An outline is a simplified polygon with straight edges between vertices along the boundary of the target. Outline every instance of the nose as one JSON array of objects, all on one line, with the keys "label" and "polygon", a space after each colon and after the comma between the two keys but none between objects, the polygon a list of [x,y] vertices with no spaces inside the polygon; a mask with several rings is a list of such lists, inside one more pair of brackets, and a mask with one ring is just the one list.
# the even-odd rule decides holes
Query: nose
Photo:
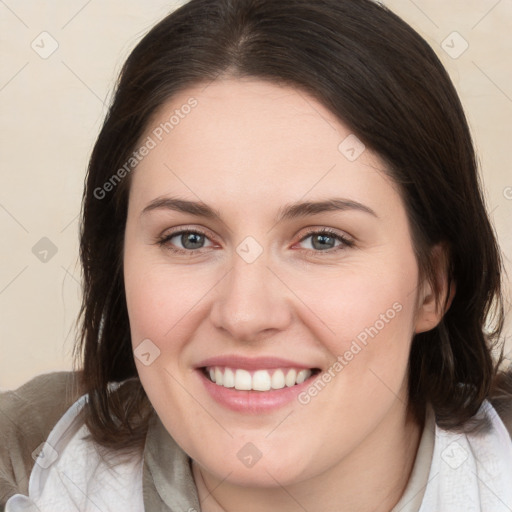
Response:
[{"label": "nose", "polygon": [[275,271],[269,268],[267,259],[262,255],[254,262],[248,263],[235,253],[233,260],[233,266],[231,270],[215,289],[215,295],[210,314],[212,322],[216,328],[226,331],[235,340],[246,342],[255,342],[284,330],[289,326],[292,320],[292,312],[291,293],[276,275]]}]

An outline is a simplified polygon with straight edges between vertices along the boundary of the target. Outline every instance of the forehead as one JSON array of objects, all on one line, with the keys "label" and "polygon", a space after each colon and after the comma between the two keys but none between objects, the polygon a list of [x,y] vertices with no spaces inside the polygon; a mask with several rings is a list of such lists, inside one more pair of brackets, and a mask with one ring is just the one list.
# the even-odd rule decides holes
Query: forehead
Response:
[{"label": "forehead", "polygon": [[384,165],[377,155],[367,149],[335,115],[306,93],[295,88],[255,79],[220,79],[208,84],[201,84],[182,91],[163,105],[153,117],[141,141],[151,141],[151,149],[138,165],[133,175],[131,198],[142,208],[143,202],[165,194],[178,195],[211,203],[243,205],[248,212],[251,204],[256,208],[274,199],[279,203],[337,195],[349,195],[351,199],[362,202],[369,200],[375,204],[397,197],[393,185],[383,171]]}]

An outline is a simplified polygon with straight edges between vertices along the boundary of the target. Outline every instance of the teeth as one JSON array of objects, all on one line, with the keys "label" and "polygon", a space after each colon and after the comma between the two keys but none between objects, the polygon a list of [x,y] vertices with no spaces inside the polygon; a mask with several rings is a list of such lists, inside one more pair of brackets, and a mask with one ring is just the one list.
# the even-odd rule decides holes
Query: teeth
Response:
[{"label": "teeth", "polygon": [[295,385],[296,381],[297,374],[296,370],[292,369],[287,372],[285,379],[285,383],[287,387],[291,387],[291,386]]},{"label": "teeth", "polygon": [[297,384],[299,384],[303,382],[311,375],[311,371],[309,370],[302,370],[298,372],[296,379]]},{"label": "teeth", "polygon": [[224,372],[223,381],[223,386],[229,388],[235,387],[235,375],[233,371],[229,368],[226,368]]},{"label": "teeth", "polygon": [[284,387],[285,385],[285,377],[283,372],[281,369],[277,369],[272,376],[271,383],[271,387],[274,389],[280,389]]},{"label": "teeth", "polygon": [[[240,390],[252,390],[252,380],[251,375],[248,371],[241,369],[237,369],[235,375],[235,389]],[[221,370],[216,367],[216,372]]]},{"label": "teeth", "polygon": [[271,389],[271,378],[269,373],[265,370],[259,370],[254,373],[252,380],[252,389],[260,391],[267,391]]},{"label": "teeth", "polygon": [[235,369],[220,367],[212,367],[207,369],[210,380],[218,385],[239,390],[245,390],[268,391],[272,389],[276,390],[302,383],[312,375],[311,369],[278,369],[269,371],[265,370],[258,370],[251,374],[249,371],[242,369]]}]

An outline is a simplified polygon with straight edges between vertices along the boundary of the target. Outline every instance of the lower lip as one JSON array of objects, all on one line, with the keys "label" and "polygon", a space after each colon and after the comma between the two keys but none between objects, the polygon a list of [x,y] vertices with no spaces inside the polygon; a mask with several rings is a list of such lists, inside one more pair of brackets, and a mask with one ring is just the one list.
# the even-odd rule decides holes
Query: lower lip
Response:
[{"label": "lower lip", "polygon": [[214,400],[221,405],[233,411],[251,414],[256,414],[276,410],[297,399],[297,395],[311,385],[312,381],[317,377],[316,373],[300,384],[276,390],[267,391],[243,390],[236,390],[233,388],[228,388],[214,383],[206,377],[200,368],[197,371],[207,391]]}]

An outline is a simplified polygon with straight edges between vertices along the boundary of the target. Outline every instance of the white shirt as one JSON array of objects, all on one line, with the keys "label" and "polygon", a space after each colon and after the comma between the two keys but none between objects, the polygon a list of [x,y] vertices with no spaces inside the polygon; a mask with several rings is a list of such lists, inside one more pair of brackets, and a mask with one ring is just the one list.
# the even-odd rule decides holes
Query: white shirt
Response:
[{"label": "white shirt", "polygon": [[[123,458],[120,454],[108,455],[93,442],[83,438],[89,433],[80,413],[86,399],[86,394],[72,405],[56,425],[43,445],[30,476],[28,497],[17,493],[7,501],[5,512],[110,512],[144,512],[142,487],[143,454],[131,451]],[[485,401],[478,414],[487,414],[490,419],[491,427],[487,433],[458,434],[434,427],[434,445],[428,480],[418,512],[512,512],[512,441],[503,423],[490,403]],[[392,512],[399,512],[410,509],[416,490],[410,482],[406,492]],[[411,480],[417,474],[416,463]],[[423,434],[422,441],[430,437]]]}]

